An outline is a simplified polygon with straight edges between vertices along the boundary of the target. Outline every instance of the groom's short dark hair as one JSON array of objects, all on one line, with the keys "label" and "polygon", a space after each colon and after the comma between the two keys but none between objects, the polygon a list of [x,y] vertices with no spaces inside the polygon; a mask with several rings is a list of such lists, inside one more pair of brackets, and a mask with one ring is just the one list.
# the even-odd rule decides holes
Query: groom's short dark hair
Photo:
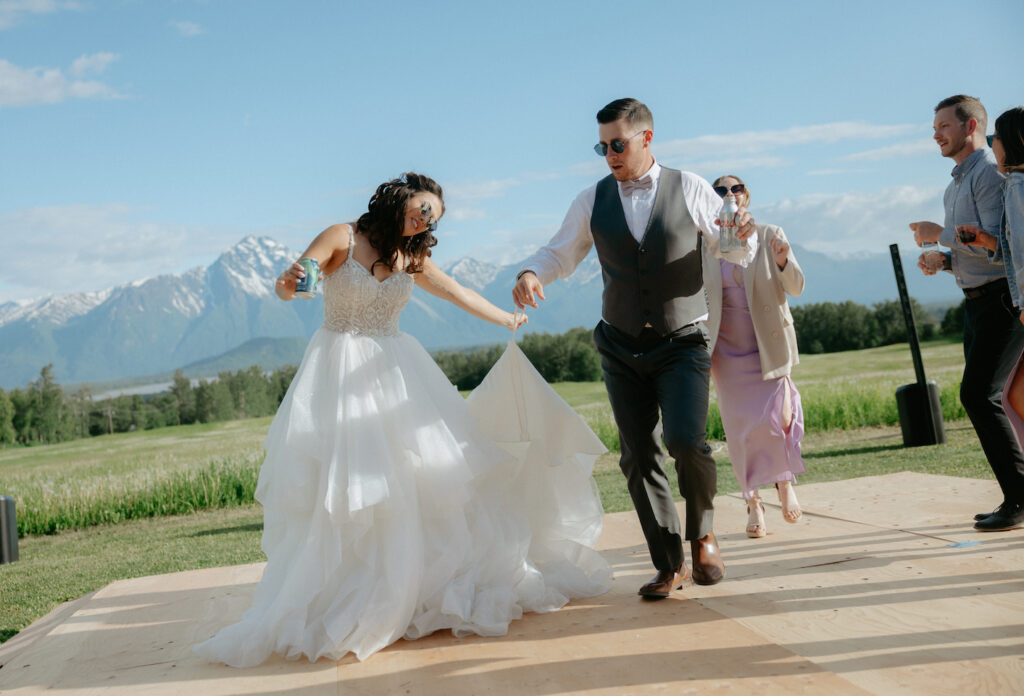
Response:
[{"label": "groom's short dark hair", "polygon": [[638,100],[631,98],[623,98],[610,102],[597,113],[597,120],[599,124],[607,124],[625,118],[634,126],[642,127],[646,130],[653,130],[653,117],[647,106]]}]

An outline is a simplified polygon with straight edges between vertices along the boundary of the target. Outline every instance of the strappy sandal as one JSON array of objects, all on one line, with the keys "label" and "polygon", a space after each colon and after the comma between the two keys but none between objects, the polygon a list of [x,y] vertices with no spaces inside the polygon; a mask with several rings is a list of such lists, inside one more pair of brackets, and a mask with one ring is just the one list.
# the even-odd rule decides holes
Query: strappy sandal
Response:
[{"label": "strappy sandal", "polygon": [[761,538],[765,537],[767,533],[765,519],[765,509],[763,503],[760,498],[752,498],[747,501],[748,522],[746,528],[746,535],[750,538]]},{"label": "strappy sandal", "polygon": [[[775,484],[781,505],[783,518],[788,523],[796,523],[802,516],[802,511],[797,500],[792,484],[788,481]],[[787,494],[783,494],[783,487],[787,488]]]}]

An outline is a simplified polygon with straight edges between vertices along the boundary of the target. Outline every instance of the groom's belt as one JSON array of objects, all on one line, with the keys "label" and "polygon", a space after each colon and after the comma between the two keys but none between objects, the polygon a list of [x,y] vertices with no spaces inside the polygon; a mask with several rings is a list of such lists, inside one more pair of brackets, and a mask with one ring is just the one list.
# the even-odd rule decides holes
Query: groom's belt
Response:
[{"label": "groom's belt", "polygon": [[1007,279],[1003,277],[976,287],[962,289],[966,299],[977,299],[997,292],[1008,291],[1008,283]]},{"label": "groom's belt", "polygon": [[701,342],[706,344],[707,340],[705,328],[700,320],[682,326],[663,336],[652,327],[648,326],[644,327],[638,335],[632,336],[602,319],[602,323],[606,330],[606,334],[614,341],[631,350],[638,351],[646,351],[658,345],[675,342],[680,343]]}]

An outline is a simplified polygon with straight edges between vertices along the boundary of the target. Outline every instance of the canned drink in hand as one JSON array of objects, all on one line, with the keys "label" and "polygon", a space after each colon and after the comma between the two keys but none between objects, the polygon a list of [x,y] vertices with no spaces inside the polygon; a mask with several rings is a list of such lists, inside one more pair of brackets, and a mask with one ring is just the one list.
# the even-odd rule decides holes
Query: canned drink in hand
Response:
[{"label": "canned drink in hand", "polygon": [[304,278],[297,279],[295,292],[295,296],[309,299],[316,296],[316,291],[320,276],[320,268],[318,263],[315,259],[303,257],[298,262],[302,267],[305,274]]},{"label": "canned drink in hand", "polygon": [[738,229],[737,218],[738,206],[734,195],[730,194],[725,196],[719,217],[720,223],[720,233],[719,248],[722,253],[743,250],[744,242],[735,236]]}]

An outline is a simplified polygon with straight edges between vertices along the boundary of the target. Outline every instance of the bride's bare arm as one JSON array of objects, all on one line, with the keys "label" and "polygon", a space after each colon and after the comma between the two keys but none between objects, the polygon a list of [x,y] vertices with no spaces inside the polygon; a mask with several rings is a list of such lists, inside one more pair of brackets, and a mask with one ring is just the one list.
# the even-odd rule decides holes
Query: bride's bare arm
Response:
[{"label": "bride's bare arm", "polygon": [[452,303],[461,309],[483,320],[512,329],[526,322],[525,314],[515,314],[502,310],[471,289],[464,287],[444,272],[428,257],[424,263],[422,272],[413,275],[418,286],[429,293]]},{"label": "bride's bare arm", "polygon": [[[319,234],[310,244],[300,258],[311,258],[317,261],[323,274],[330,274],[340,266],[346,259],[348,254],[350,234],[348,224],[337,224],[329,227]],[[294,299],[296,282],[304,273],[302,267],[296,262],[278,276],[275,286],[275,292],[280,299],[287,301]]]}]

